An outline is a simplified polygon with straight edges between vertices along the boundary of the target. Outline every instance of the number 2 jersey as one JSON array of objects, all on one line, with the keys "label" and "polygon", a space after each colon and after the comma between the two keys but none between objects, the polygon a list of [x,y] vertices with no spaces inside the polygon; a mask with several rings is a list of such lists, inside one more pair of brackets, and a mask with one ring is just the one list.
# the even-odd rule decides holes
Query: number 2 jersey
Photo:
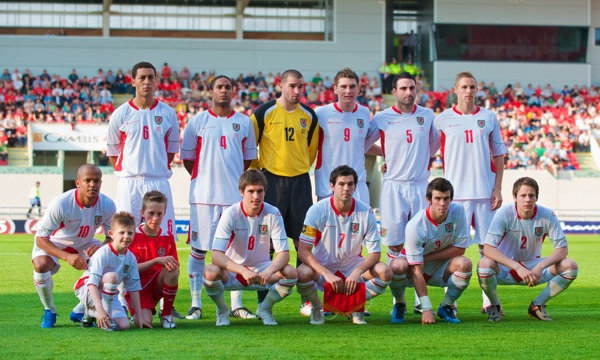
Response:
[{"label": "number 2 jersey", "polygon": [[347,216],[343,216],[334,206],[334,197],[329,197],[318,202],[309,209],[304,224],[303,230],[300,236],[300,241],[314,246],[313,254],[322,265],[331,268],[342,268],[351,263],[362,253],[362,245],[366,246],[368,253],[381,252],[380,239],[378,232],[376,219],[373,211],[366,203],[352,198],[352,207]]},{"label": "number 2 jersey", "polygon": [[181,160],[194,160],[194,166],[191,176],[190,195],[189,200],[190,204],[230,205],[241,200],[241,196],[238,189],[238,180],[244,170],[244,160],[251,160],[256,159],[256,142],[253,125],[249,117],[234,111],[227,117],[220,117],[209,109],[193,117],[187,124],[181,146]]},{"label": "number 2 jersey", "polygon": [[242,201],[231,206],[224,211],[219,221],[213,242],[213,250],[224,252],[235,263],[248,267],[255,267],[260,264],[271,261],[270,252],[271,241],[276,253],[289,250],[288,240],[285,230],[282,216],[277,208],[264,202],[259,214],[254,217],[248,216],[244,210]]},{"label": "number 2 jersey", "polygon": [[439,140],[441,144],[441,152],[443,160],[444,177],[454,185],[454,200],[490,199],[495,184],[496,170],[492,162],[492,157],[506,154],[506,148],[501,135],[497,118],[494,112],[479,107],[471,114],[463,114],[454,107],[444,111],[435,118],[434,127],[439,133]]},{"label": "number 2 jersey", "polygon": [[152,178],[170,178],[172,174],[167,153],[177,153],[179,149],[179,125],[175,111],[168,105],[157,100],[149,109],[139,109],[131,100],[115,110],[110,118],[107,142],[107,155],[117,157],[117,162],[115,166],[115,174],[119,177],[129,177],[142,176]]},{"label": "number 2 jersey", "polygon": [[498,248],[502,253],[512,260],[520,262],[525,262],[540,257],[543,242],[547,236],[555,248],[567,247],[567,241],[559,222],[553,211],[547,208],[537,205],[534,210],[533,217],[527,220],[520,218],[517,212],[516,203],[511,203],[503,206],[496,211],[488,232],[485,242],[485,244]]},{"label": "number 2 jersey", "polygon": [[78,189],[72,189],[58,196],[51,201],[41,221],[37,224],[38,228],[36,236],[46,238],[55,243],[61,244],[66,247],[70,246],[75,248],[88,243],[93,239],[97,229],[103,226],[106,235],[110,227],[112,217],[116,210],[114,202],[108,197],[100,193],[95,204],[88,208],[83,206],[78,200]]},{"label": "number 2 jersey", "polygon": [[443,223],[439,224],[435,222],[431,216],[429,207],[420,211],[407,223],[406,230],[406,241],[403,250],[410,265],[420,264],[424,264],[424,256],[430,253],[454,246],[461,248],[467,248],[470,243],[470,234],[464,211],[461,205],[457,203],[451,203],[447,216]]}]

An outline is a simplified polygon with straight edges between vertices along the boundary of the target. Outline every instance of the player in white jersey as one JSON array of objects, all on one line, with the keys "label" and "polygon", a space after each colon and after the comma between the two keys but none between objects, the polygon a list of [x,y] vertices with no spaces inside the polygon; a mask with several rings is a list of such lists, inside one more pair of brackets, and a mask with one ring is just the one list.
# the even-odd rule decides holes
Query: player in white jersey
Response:
[{"label": "player in white jersey", "polygon": [[[462,203],[468,221],[475,230],[474,242],[478,245],[482,254],[484,241],[495,210],[502,205],[501,189],[506,148],[501,136],[497,118],[494,112],[475,105],[475,100],[477,89],[477,81],[471,73],[465,71],[457,74],[454,89],[458,101],[455,107],[446,110],[437,116],[434,122],[434,126],[439,133],[443,163],[444,177],[456,186],[455,201]],[[489,311],[489,301],[483,293],[483,301],[482,312]]]},{"label": "player in white jersey", "polygon": [[158,190],[167,196],[168,200],[167,212],[163,221],[162,228],[174,233],[175,219],[174,208],[170,186],[168,180],[172,174],[170,164],[179,149],[179,125],[175,112],[170,106],[155,99],[154,94],[157,80],[155,67],[147,62],[141,62],[134,65],[132,72],[133,79],[132,84],[135,89],[135,97],[115,110],[110,118],[107,142],[107,154],[118,178],[116,205],[118,211],[126,211],[134,214],[137,224],[141,224],[142,197],[151,190]]},{"label": "player in white jersey", "polygon": [[[141,312],[139,292],[141,288],[140,280],[136,258],[127,248],[133,241],[135,230],[135,221],[133,216],[126,212],[119,212],[112,217],[110,234],[112,238],[111,242],[94,253],[89,262],[88,268],[82,277],[75,283],[74,290],[76,295],[84,305],[86,314],[82,322],[82,327],[91,327],[93,323],[93,318],[97,318],[98,327],[107,331],[125,330],[131,328],[127,315],[117,299],[118,285],[123,283],[131,298],[132,307],[137,313]],[[134,317],[133,321],[138,328],[151,327],[151,323],[142,317]]]},{"label": "player in white jersey", "polygon": [[[216,326],[226,326],[230,324],[228,317],[228,309],[224,299],[224,290],[260,290],[269,289],[266,298],[260,303],[256,313],[262,320],[265,325],[277,325],[272,314],[272,309],[275,303],[290,295],[297,280],[297,273],[295,268],[288,264],[290,259],[289,254],[288,241],[281,214],[277,208],[263,201],[268,181],[260,171],[253,169],[245,172],[240,176],[238,188],[243,200],[226,209],[219,221],[212,249],[212,264],[206,267],[204,284],[207,293],[217,306]],[[271,261],[270,250],[271,242],[277,255]]]},{"label": "player in white jersey", "polygon": [[[102,171],[95,165],[87,164],[79,167],[76,182],[76,189],[70,190],[52,200],[38,226],[32,253],[32,261],[34,268],[33,279],[41,301],[45,308],[42,323],[43,328],[52,328],[56,321],[56,310],[53,300],[52,292],[53,288],[53,274],[57,273],[60,267],[59,259],[65,261],[78,270],[85,270],[87,266],[87,259],[93,255],[103,243],[93,238],[97,230],[103,225],[107,241],[111,240],[108,234],[111,218],[115,212],[115,205],[111,199],[100,193],[102,178]],[[72,321],[80,321],[83,314],[83,308],[78,305],[72,312],[70,317]]]},{"label": "player in white jersey", "polygon": [[[383,176],[380,198],[381,243],[388,246],[387,255],[387,262],[400,255],[405,241],[405,227],[411,217],[427,206],[425,195],[430,173],[429,169],[430,159],[437,150],[436,132],[433,127],[434,114],[431,110],[415,104],[416,92],[416,81],[413,75],[403,72],[394,78],[392,91],[396,98],[395,105],[374,115],[371,124],[372,137],[367,140],[370,143],[380,139],[386,166],[386,171]],[[392,313],[392,322],[402,322],[406,311],[404,299],[395,298]],[[414,306],[419,306],[416,300]]]},{"label": "player in white jersey", "polygon": [[349,68],[345,68],[336,73],[333,88],[338,98],[337,102],[315,109],[319,123],[320,128],[319,145],[315,170],[315,187],[318,201],[332,195],[329,183],[329,176],[332,170],[338,166],[347,165],[355,169],[358,175],[357,189],[354,194],[355,198],[369,204],[370,200],[368,188],[366,182],[367,173],[365,167],[365,153],[376,155],[382,155],[380,150],[377,146],[370,150],[365,141],[370,135],[370,109],[357,103],[356,99],[359,91],[359,76]]},{"label": "player in white jersey", "polygon": [[[191,118],[186,127],[181,147],[181,158],[186,169],[191,174],[190,197],[190,227],[188,235],[191,248],[188,260],[188,271],[192,303],[187,315],[187,319],[198,319],[202,317],[202,278],[205,266],[206,252],[212,249],[212,244],[218,222],[224,210],[231,205],[242,200],[236,185],[240,176],[249,166],[252,160],[256,158],[256,141],[253,124],[249,117],[233,110],[231,104],[233,85],[231,79],[223,75],[218,75],[211,81],[210,88],[212,99],[211,108]],[[241,292],[232,293],[232,314],[254,318],[249,310],[241,306]]]},{"label": "player in white jersey", "polygon": [[453,185],[445,178],[436,178],[427,185],[426,196],[429,207],[420,211],[406,225],[406,242],[403,250],[404,256],[394,258],[390,265],[395,276],[389,287],[396,298],[402,298],[406,286],[414,286],[421,303],[423,324],[430,324],[435,323],[431,301],[428,295],[427,286],[447,287],[447,292],[437,311],[438,317],[450,323],[460,323],[453,311],[453,304],[460,296],[469,284],[472,273],[472,263],[464,254],[470,242],[469,228],[461,205],[452,202],[453,196]]},{"label": "player in white jersey", "polygon": [[[491,307],[488,318],[489,321],[501,321],[502,313],[496,285],[526,285],[530,287],[547,282],[548,284],[529,306],[528,311],[529,315],[543,321],[552,321],[546,310],[546,302],[568,288],[578,275],[578,266],[575,261],[565,257],[568,253],[567,241],[557,217],[550,209],[537,205],[539,186],[533,178],[523,177],[514,182],[513,197],[515,203],[506,205],[496,211],[484,245],[484,257],[480,260],[477,269],[480,285],[491,301]],[[555,248],[548,257],[541,257],[542,244],[547,237]]]},{"label": "player in white jersey", "polygon": [[[298,269],[298,293],[312,304],[310,324],[323,324],[324,320],[321,312],[322,304],[316,289],[323,289],[324,283],[328,282],[336,293],[355,294],[358,282],[366,282],[366,298],[370,299],[384,293],[391,280],[392,274],[391,270],[386,264],[379,262],[381,249],[376,219],[373,211],[367,204],[352,197],[359,177],[352,168],[342,165],[333,170],[330,176],[330,187],[334,195],[318,202],[309,209],[300,238],[299,257],[303,263]],[[352,318],[354,324],[365,324],[362,312],[353,312]],[[363,245],[369,253],[364,259],[361,255]]]}]

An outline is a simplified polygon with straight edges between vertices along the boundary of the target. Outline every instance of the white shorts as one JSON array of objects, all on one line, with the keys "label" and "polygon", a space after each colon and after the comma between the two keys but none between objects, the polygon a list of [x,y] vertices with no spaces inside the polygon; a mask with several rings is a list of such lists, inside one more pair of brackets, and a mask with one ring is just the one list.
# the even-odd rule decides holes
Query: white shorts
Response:
[{"label": "white shorts", "polygon": [[495,211],[491,211],[491,203],[490,199],[476,199],[474,200],[453,200],[462,205],[464,210],[467,221],[475,231],[475,235],[470,245],[474,244],[483,245],[493,218]]},{"label": "white shorts", "polygon": [[[96,317],[96,309],[91,296],[90,296],[87,285],[85,283],[79,287],[75,289],[75,293],[76,297],[80,300],[81,304],[88,310],[88,314],[93,317]],[[110,315],[111,319],[120,318],[127,318],[127,315],[123,307],[119,302],[117,294],[113,297],[112,304],[112,311]]]},{"label": "white shorts", "polygon": [[[500,273],[496,275],[498,285],[527,285],[520,278],[517,274],[517,272],[499,263]],[[547,282],[555,276],[550,273],[549,268],[545,268],[542,272],[541,278],[539,281],[539,285]],[[546,258],[539,258],[523,262],[518,262],[530,270]]]},{"label": "white shorts", "polygon": [[[78,253],[81,257],[85,259],[89,259],[89,257],[84,254],[84,251],[92,245],[102,246],[102,242],[96,239],[93,239],[89,242],[81,245],[77,245],[67,246],[61,243],[51,242],[58,248],[66,251],[70,253]],[[60,267],[59,260],[57,257],[48,254],[43,250],[37,246],[34,241],[34,246],[32,252],[32,259],[41,256],[48,256],[52,258],[55,264],[51,271],[52,275],[53,274],[57,273]]]},{"label": "white shorts", "polygon": [[[225,290],[229,291],[240,290],[263,290],[268,289],[273,285],[267,283],[266,286],[255,284],[249,284],[245,287],[239,279],[242,276],[232,272],[228,272],[228,281],[224,285]],[[258,273],[263,271],[272,264],[272,261],[267,261],[252,267],[246,267],[249,269]]]},{"label": "white shorts", "polygon": [[[447,286],[447,281],[443,281],[443,277],[446,269],[452,259],[448,259],[443,261],[434,261],[425,263],[423,269],[425,279],[428,286],[445,287]],[[414,287],[414,282],[409,276],[408,286]]]},{"label": "white shorts", "polygon": [[[150,178],[140,176],[134,177],[119,178],[117,188],[117,194],[115,202],[117,212],[122,211],[130,212],[135,218],[136,224],[139,225],[142,221],[141,217],[142,201],[144,195],[151,190],[157,190],[163,193],[168,200],[166,212],[161,227],[171,233],[175,232],[175,219],[173,199],[168,179],[164,178]],[[174,240],[177,241],[177,236]]]},{"label": "white shorts", "polygon": [[405,227],[409,220],[419,211],[427,207],[426,192],[428,181],[426,180],[415,182],[404,182],[388,180],[384,180],[382,184],[380,202],[380,213],[381,235],[382,244],[389,246],[397,246],[405,243]]},{"label": "white shorts", "polygon": [[212,250],[212,246],[218,223],[222,214],[230,205],[217,205],[195,204],[190,204],[190,215],[189,234],[188,234],[190,246],[196,249],[204,251],[208,251]]},{"label": "white shorts", "polygon": [[[341,266],[337,265],[330,266],[330,265],[324,266],[328,269],[335,274],[338,271],[346,277],[350,275],[354,269],[355,269],[364,261],[363,257],[358,256]],[[323,292],[325,282],[325,278],[321,275],[317,282],[318,289]]]},{"label": "white shorts", "polygon": [[[359,181],[357,184],[356,189],[352,197],[363,202],[370,205],[370,199],[369,190],[365,181]],[[333,193],[331,193],[327,195],[322,197],[320,196],[317,197],[318,201],[324,199],[333,195]]]}]

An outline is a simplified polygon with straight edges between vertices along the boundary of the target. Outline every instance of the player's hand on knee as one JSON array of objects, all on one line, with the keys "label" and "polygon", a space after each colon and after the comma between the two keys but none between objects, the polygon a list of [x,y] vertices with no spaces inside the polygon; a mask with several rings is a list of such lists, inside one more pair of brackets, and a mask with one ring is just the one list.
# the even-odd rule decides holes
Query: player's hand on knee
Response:
[{"label": "player's hand on knee", "polygon": [[435,322],[435,321],[432,310],[424,310],[422,316],[422,323],[423,325],[430,324],[434,324]]},{"label": "player's hand on knee", "polygon": [[325,280],[330,283],[333,289],[336,293],[344,293],[344,284],[343,280],[339,277],[335,275],[331,274],[324,276]]},{"label": "player's hand on knee", "polygon": [[102,329],[106,329],[110,327],[110,318],[107,312],[102,308],[103,309],[97,309],[96,313],[97,317],[97,325]]},{"label": "player's hand on knee", "polygon": [[79,270],[83,270],[87,269],[87,265],[88,265],[85,259],[79,255],[77,254],[68,254],[65,260],[72,266],[76,269]]},{"label": "player's hand on knee", "polygon": [[91,257],[100,247],[98,245],[94,244],[92,244],[85,250],[83,252],[87,257]]},{"label": "player's hand on knee", "polygon": [[167,271],[171,271],[175,270],[179,268],[179,263],[174,257],[170,256],[164,256],[166,257],[161,257],[157,258],[157,260]]},{"label": "player's hand on knee", "polygon": [[259,284],[260,280],[260,278],[259,274],[249,269],[246,269],[243,273],[242,275],[244,278],[248,283],[249,284]]}]

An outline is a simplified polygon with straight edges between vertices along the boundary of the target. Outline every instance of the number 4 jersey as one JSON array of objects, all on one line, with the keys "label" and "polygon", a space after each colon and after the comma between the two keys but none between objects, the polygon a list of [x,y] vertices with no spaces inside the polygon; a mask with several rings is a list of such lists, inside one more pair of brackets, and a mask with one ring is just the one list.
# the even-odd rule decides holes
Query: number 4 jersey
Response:
[{"label": "number 4 jersey", "polygon": [[96,202],[93,206],[86,208],[77,200],[78,189],[72,189],[60,195],[51,201],[42,219],[38,224],[37,236],[46,238],[55,243],[61,244],[65,246],[71,246],[76,248],[80,245],[90,242],[93,238],[98,228],[104,224],[105,235],[110,228],[112,217],[116,211],[114,202],[108,197],[100,193]]}]

